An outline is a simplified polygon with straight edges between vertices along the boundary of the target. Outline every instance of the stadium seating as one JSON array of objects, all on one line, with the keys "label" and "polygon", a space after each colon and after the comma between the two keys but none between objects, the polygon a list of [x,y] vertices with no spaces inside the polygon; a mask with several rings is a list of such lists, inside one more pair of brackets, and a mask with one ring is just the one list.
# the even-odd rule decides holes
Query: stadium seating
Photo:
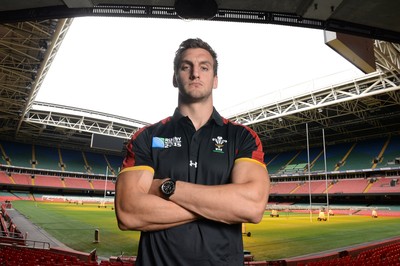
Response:
[{"label": "stadium seating", "polygon": [[308,194],[310,193],[309,189],[311,186],[311,193],[315,193],[320,194],[324,193],[326,189],[326,182],[325,180],[321,181],[312,181],[309,183],[308,181],[301,184],[296,190],[291,193],[294,194]]},{"label": "stadium seating", "polygon": [[122,164],[122,160],[123,158],[119,156],[113,155],[106,155],[107,160],[109,164],[110,168],[109,170],[110,170],[112,174],[117,175],[119,171]]},{"label": "stadium seating", "polygon": [[[308,153],[307,149],[303,149],[290,163],[296,165],[295,170],[303,170],[303,173],[306,169],[307,171],[308,157]],[[322,148],[310,148],[309,151],[310,163],[312,166],[312,162],[318,159],[322,151]]]},{"label": "stadium seating", "polygon": [[32,145],[13,142],[1,141],[1,144],[3,148],[5,153],[9,159],[10,164],[14,166],[27,167],[32,167]]},{"label": "stadium seating", "polygon": [[104,154],[93,153],[89,153],[85,152],[85,155],[87,163],[90,167],[91,168],[91,172],[97,174],[105,174],[107,170],[107,162],[105,157]]},{"label": "stadium seating", "polygon": [[340,194],[347,193],[352,194],[357,193],[361,193],[365,190],[368,185],[369,181],[366,179],[340,179],[342,180],[337,180],[334,184],[329,190],[330,195],[331,194]]},{"label": "stadium seating", "polygon": [[4,191],[0,191],[0,202],[4,202],[9,201],[18,200],[19,198],[13,194],[9,192]]},{"label": "stadium seating", "polygon": [[88,189],[92,189],[91,185],[88,179],[78,178],[66,177],[68,178],[64,178],[64,181],[67,188],[77,188]]},{"label": "stadium seating", "polygon": [[389,144],[386,149],[382,156],[382,160],[379,163],[377,167],[383,167],[400,166],[400,162],[395,158],[400,158],[400,136],[392,136],[389,140]]},{"label": "stadium seating", "polygon": [[0,172],[0,184],[12,184],[12,180],[6,172]]},{"label": "stadium seating", "polygon": [[115,190],[115,184],[113,182],[109,181],[107,181],[107,186],[106,186],[105,186],[105,180],[91,180],[91,182],[93,186],[94,189],[100,190],[104,190],[105,188],[105,187],[108,189],[106,190]]},{"label": "stadium seating", "polygon": [[15,183],[16,184],[20,185],[31,186],[33,185],[32,180],[32,176],[27,174],[21,174],[13,173],[11,176]]},{"label": "stadium seating", "polygon": [[[362,169],[371,169],[375,159],[378,168],[381,167],[400,166],[400,136],[394,136],[390,138],[379,138],[371,140],[366,140],[355,143],[349,142],[326,146],[326,163],[328,172],[336,170],[342,171]],[[277,153],[266,153],[265,160],[268,169],[271,174],[290,173],[290,165],[295,165],[304,163],[308,163],[307,153],[307,149],[299,151],[292,151]],[[325,163],[322,148],[310,148],[309,152],[310,158],[311,172],[321,172],[325,171]]]},{"label": "stadium seating", "polygon": [[[327,147],[326,148],[326,161],[327,171],[333,171],[336,169],[337,165],[343,158],[348,150],[351,148],[352,144],[350,143],[340,143],[342,144],[331,145]],[[325,164],[324,157],[322,154],[314,163],[312,168],[310,169],[313,171],[317,172],[321,172],[325,171]]]},{"label": "stadium seating", "polygon": [[32,199],[32,195],[28,192],[15,191],[11,191],[12,194],[16,197],[17,197],[18,200],[30,200]]},{"label": "stadium seating", "polygon": [[[13,166],[23,167],[82,173],[104,174],[108,165],[112,174],[116,175],[122,162],[122,156],[101,154],[92,152],[64,149],[19,143],[4,141],[0,142],[6,154],[9,158]],[[400,166],[400,162],[395,158],[400,158],[400,136],[394,136],[390,138],[381,138],[370,140],[360,141],[356,143],[344,143],[326,146],[326,157],[327,171],[339,170],[340,171],[362,169],[371,169],[373,162],[377,158],[377,167],[384,167],[397,164]],[[297,151],[291,151],[276,153],[266,153],[265,159],[268,169],[271,174],[277,174],[283,172],[291,172],[290,166],[296,165],[300,168],[294,169],[296,173],[305,170],[308,158],[307,149]],[[320,172],[325,170],[325,165],[322,147],[313,147],[309,149],[311,172]],[[2,158],[4,165],[7,162]]]},{"label": "stadium seating", "polygon": [[34,180],[35,187],[36,186],[55,187],[62,188],[63,186],[62,181],[61,183],[61,178],[57,176],[49,176],[39,175],[35,175]]},{"label": "stadium seating", "polygon": [[[377,193],[400,193],[400,177],[393,177],[391,178],[380,178],[375,182],[371,184],[371,179],[358,178],[352,179],[328,180],[328,194],[349,194],[370,193],[368,194]],[[271,182],[270,194],[272,195],[276,194],[280,195],[293,194],[309,194],[309,187],[311,188],[311,194],[325,194],[327,185],[325,180],[312,180],[309,186],[308,179],[307,181],[297,182]],[[397,182],[393,182],[392,180],[398,180]]]},{"label": "stadium seating", "polygon": [[305,173],[305,172],[307,169],[307,163],[300,163],[298,164],[290,164],[285,166],[281,171],[282,174],[286,174],[301,173]]},{"label": "stadium seating", "polygon": [[346,163],[340,167],[340,170],[367,169],[371,168],[373,163],[374,158],[378,157],[381,151],[384,146],[386,139],[380,138],[381,139],[370,140],[356,143],[355,147],[350,153],[346,160]]},{"label": "stadium seating", "polygon": [[299,152],[295,151],[291,151],[289,152],[284,152],[277,154],[269,154],[267,153],[265,157],[265,161],[269,170],[270,173],[278,173],[284,166],[288,164],[293,157]]},{"label": "stadium seating", "polygon": [[82,152],[74,150],[62,149],[61,152],[62,156],[62,160],[64,164],[65,171],[82,173],[86,173],[88,171],[85,167],[85,163]]},{"label": "stadium seating", "polygon": [[383,178],[378,178],[366,192],[367,193],[386,193],[390,192],[395,193],[400,193],[400,178],[389,178],[381,177]]},{"label": "stadium seating", "polygon": [[61,266],[71,265],[82,266],[96,266],[98,265],[97,261],[81,261],[78,257],[71,255],[64,255],[55,253],[49,250],[43,249],[33,249],[24,247],[6,246],[0,245],[0,265],[9,266],[19,265],[20,266],[34,266],[38,265]]},{"label": "stadium seating", "polygon": [[98,261],[96,254],[96,250],[94,250],[90,253],[86,253],[72,250],[65,250],[58,248],[32,248],[22,245],[17,244],[15,242],[11,244],[0,243],[0,265],[5,266],[48,266],[117,266],[126,265],[134,266],[136,257],[112,257],[108,260],[103,259]]},{"label": "stadium seating", "polygon": [[343,256],[337,258],[325,259],[321,259],[314,261],[300,262],[296,264],[299,266],[322,266],[345,265],[360,265],[364,266],[373,265],[400,265],[400,242],[397,242],[365,250],[358,253],[356,252],[345,252]]},{"label": "stadium seating", "polygon": [[36,163],[35,168],[54,170],[61,170],[60,165],[58,149],[56,148],[35,145],[34,148]]},{"label": "stadium seating", "polygon": [[298,187],[299,184],[295,182],[280,182],[276,183],[272,182],[271,185],[270,194],[290,194],[294,189]]}]

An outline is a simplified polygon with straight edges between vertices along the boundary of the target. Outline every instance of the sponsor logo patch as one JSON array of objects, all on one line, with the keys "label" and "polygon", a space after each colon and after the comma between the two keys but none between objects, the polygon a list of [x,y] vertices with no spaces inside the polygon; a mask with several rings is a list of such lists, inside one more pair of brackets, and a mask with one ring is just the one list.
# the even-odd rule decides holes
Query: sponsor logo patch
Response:
[{"label": "sponsor logo patch", "polygon": [[153,137],[152,142],[152,148],[164,148],[177,147],[181,147],[181,137],[164,138],[162,137]]}]

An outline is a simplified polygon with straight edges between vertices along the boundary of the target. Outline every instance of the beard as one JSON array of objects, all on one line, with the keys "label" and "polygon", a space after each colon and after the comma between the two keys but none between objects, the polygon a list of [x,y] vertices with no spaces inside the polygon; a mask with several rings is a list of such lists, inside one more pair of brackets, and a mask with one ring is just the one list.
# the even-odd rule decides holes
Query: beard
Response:
[{"label": "beard", "polygon": [[212,88],[208,90],[209,89],[199,88],[191,89],[179,88],[179,98],[180,102],[189,104],[194,103],[198,103],[207,101],[212,95]]}]

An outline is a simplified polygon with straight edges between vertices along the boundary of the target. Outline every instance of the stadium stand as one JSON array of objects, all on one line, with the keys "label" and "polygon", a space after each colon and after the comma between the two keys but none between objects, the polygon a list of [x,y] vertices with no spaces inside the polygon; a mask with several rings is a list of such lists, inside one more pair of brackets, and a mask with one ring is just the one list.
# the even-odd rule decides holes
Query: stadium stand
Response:
[{"label": "stadium stand", "polygon": [[314,194],[323,194],[326,189],[326,181],[324,180],[322,181],[317,181],[305,182],[301,183],[295,191],[292,191],[291,195],[292,194],[309,194],[309,189],[311,186],[311,193]]},{"label": "stadium stand", "polygon": [[105,174],[105,173],[107,170],[108,165],[105,157],[104,154],[91,153],[87,153],[86,151],[85,156],[88,164],[91,168],[91,172],[95,173],[96,174]]},{"label": "stadium stand", "polygon": [[276,154],[266,154],[266,158],[265,161],[270,172],[271,173],[276,173],[280,171],[285,165],[290,164],[291,159],[299,152],[295,151],[291,151],[289,152],[284,152]]},{"label": "stadium stand", "polygon": [[[306,167],[308,163],[308,153],[307,149],[304,149],[303,151],[302,149],[298,155],[295,159],[291,161],[291,164],[294,164],[300,167],[304,169],[299,169],[305,171],[308,169]],[[309,151],[310,162],[311,166],[313,165],[313,161],[317,160],[322,153],[324,151],[319,147],[317,148],[310,148]],[[300,166],[305,165],[302,167]]]},{"label": "stadium stand", "polygon": [[61,178],[57,176],[36,175],[35,175],[34,178],[35,186],[41,186],[58,188],[62,188],[63,186],[62,181],[61,183]]},{"label": "stadium stand", "polygon": [[291,173],[304,173],[306,172],[308,168],[308,164],[306,163],[300,163],[296,164],[290,164],[285,166],[282,171],[280,172],[284,174]]},{"label": "stadium stand", "polygon": [[112,174],[116,175],[119,171],[120,168],[122,164],[122,158],[120,156],[112,155],[105,155],[109,166],[109,168]]},{"label": "stadium stand", "polygon": [[74,265],[77,266],[85,266],[104,265],[108,266],[121,265],[134,265],[133,257],[127,258],[120,257],[110,258],[110,260],[98,259],[95,249],[88,253],[74,250],[62,247],[51,247],[49,243],[35,240],[30,240],[26,239],[26,236],[23,236],[7,212],[7,205],[3,203],[1,206],[0,219],[0,225],[1,229],[0,233],[0,265],[9,266],[19,265],[24,266],[49,265],[68,266]]},{"label": "stadium stand", "polygon": [[[83,173],[92,172],[96,174],[104,174],[106,170],[107,166],[115,172],[117,172],[122,162],[122,156],[78,151],[79,150],[60,149],[60,153],[57,148],[3,141],[2,145],[6,151],[6,156],[10,158],[13,166],[33,168],[30,162],[35,161],[34,168],[60,171],[60,164],[64,165],[64,171]],[[387,138],[383,138],[353,143],[345,143],[328,146],[326,150],[327,163],[328,171],[333,171],[337,166],[340,171],[371,168],[374,160],[378,158],[382,151],[382,156],[378,163],[382,165],[386,161],[400,164],[396,160],[400,155],[398,154],[400,143],[400,137],[397,136],[390,139],[389,143]],[[287,172],[294,172],[299,173],[307,170],[307,149],[302,150],[283,152],[276,154],[267,153],[265,157],[265,161],[271,174],[276,174],[280,171]],[[319,172],[324,171],[323,152],[320,148],[310,148],[310,163],[312,172]],[[11,147],[15,147],[11,152],[7,152]],[[387,148],[383,149],[387,141],[388,143]],[[386,162],[384,166],[389,166]],[[3,161],[6,162],[3,155]]]},{"label": "stadium stand", "polygon": [[346,159],[344,164],[340,166],[340,170],[345,171],[345,170],[360,169],[367,169],[372,167],[373,162],[374,158],[377,158],[379,154],[384,147],[385,139],[381,138],[380,139],[376,139],[355,143],[355,145]]},{"label": "stadium stand", "polygon": [[14,166],[25,167],[31,168],[32,166],[32,145],[15,142],[1,141],[1,144],[4,150],[6,157],[9,158],[9,163]]},{"label": "stadium stand", "polygon": [[[400,166],[400,155],[398,154],[400,149],[400,143],[399,136],[394,136],[390,138],[381,138],[361,141],[354,143],[341,143],[327,146],[326,151],[326,163],[328,172],[335,171],[342,171],[368,169],[377,167]],[[265,159],[268,169],[271,174],[281,174],[306,173],[308,161],[306,148],[305,150],[283,152],[275,154],[266,154]],[[322,148],[310,148],[310,171],[316,173],[325,171],[325,163]]]},{"label": "stadium stand", "polygon": [[92,188],[90,184],[89,180],[80,178],[65,177],[64,179],[65,185],[67,188],[71,188],[88,189],[92,189]]},{"label": "stadium stand", "polygon": [[276,182],[278,183],[273,182],[271,185],[270,194],[289,194],[299,186],[299,183],[293,182]]},{"label": "stadium stand", "polygon": [[399,178],[382,177],[377,179],[376,180],[376,181],[372,183],[372,186],[366,191],[364,192],[369,193],[386,193],[390,192],[395,193],[400,193],[400,189]]},{"label": "stadium stand", "polygon": [[86,266],[90,266],[99,265],[95,259],[94,261],[90,259],[90,255],[88,255],[86,260],[81,259],[75,254],[58,254],[56,250],[42,249],[37,249],[15,246],[6,246],[0,245],[0,265],[18,265],[23,266],[46,265],[67,265]]},{"label": "stadium stand", "polygon": [[367,249],[357,248],[341,251],[329,256],[324,255],[331,258],[308,258],[307,261],[298,261],[294,263],[289,262],[287,265],[308,266],[320,266],[343,265],[400,265],[400,243],[397,239],[386,243],[376,244],[376,246],[371,247]]},{"label": "stadium stand", "polygon": [[31,194],[28,192],[15,191],[11,191],[11,194],[15,196],[19,200],[32,200],[32,194]]},{"label": "stadium stand", "polygon": [[389,144],[384,153],[382,156],[381,160],[379,163],[382,167],[386,167],[395,166],[395,165],[400,166],[400,136],[392,136],[389,141]]},{"label": "stadium stand", "polygon": [[348,194],[371,193],[398,193],[400,189],[400,185],[397,184],[399,178],[380,178],[373,182],[370,181],[376,179],[365,179],[356,178],[352,179],[327,180],[313,180],[309,183],[308,181],[294,182],[272,182],[270,191],[271,195],[278,194],[284,195],[289,194],[310,194],[309,188],[311,187],[311,194],[323,194],[327,192],[326,188],[330,194]]},{"label": "stadium stand", "polygon": [[15,200],[19,200],[19,198],[11,193],[11,192],[4,191],[0,191],[0,203],[3,202],[11,201]]},{"label": "stadium stand", "polygon": [[31,186],[35,184],[32,181],[32,176],[34,175],[22,174],[13,173],[12,175],[11,173],[11,178],[13,179],[15,184],[20,185]]},{"label": "stadium stand", "polygon": [[[61,149],[7,141],[2,141],[2,146],[5,154],[13,154],[13,165],[1,164],[0,183],[3,189],[22,192],[32,189],[34,193],[61,194],[69,193],[76,194],[84,191],[100,195],[104,193],[105,181],[108,177],[107,190],[114,191],[116,174],[122,162],[122,155],[104,154],[67,149]],[[355,143],[343,143],[328,146],[326,150],[328,170],[326,177],[323,174],[322,166],[323,156],[321,148],[311,148],[310,153],[311,169],[310,174],[311,194],[319,195],[327,192],[331,195],[354,195],[358,194],[381,195],[385,193],[398,194],[400,186],[396,183],[391,184],[391,180],[396,180],[400,174],[395,167],[393,172],[387,172],[388,167],[382,172],[364,174],[357,167],[368,167],[372,170],[379,171],[379,164],[385,161],[381,159],[376,163],[377,169],[372,169],[376,155],[385,158],[397,158],[396,151],[400,142],[400,136],[393,136],[389,138],[381,138]],[[283,152],[276,154],[266,154],[265,160],[272,178],[271,195],[271,200],[282,201],[280,196],[287,195],[307,196],[310,192],[309,187],[308,166],[306,149]],[[32,159],[38,163],[31,165],[25,162]],[[328,191],[326,191],[326,178],[328,179]],[[17,153],[10,147],[16,147]],[[342,170],[348,166],[350,170]],[[343,163],[338,166],[338,160]],[[352,156],[359,159],[352,160]],[[21,165],[14,165],[17,161]]]},{"label": "stadium stand", "polygon": [[75,172],[82,172],[86,173],[88,171],[85,167],[85,163],[82,152],[80,151],[74,150],[62,149],[61,151],[63,163],[64,163],[65,169],[66,171]]},{"label": "stadium stand", "polygon": [[34,145],[33,147],[36,160],[36,168],[54,170],[61,170],[60,167],[59,155],[58,150],[57,148],[41,146],[39,145]]},{"label": "stadium stand", "polygon": [[[326,150],[326,157],[327,171],[333,171],[337,169],[342,163],[344,157],[347,151],[351,149],[352,145],[351,143],[340,143],[342,144],[333,145],[329,145]],[[318,164],[314,166],[313,170],[317,170],[323,171],[325,170],[324,165],[324,158],[322,157],[318,160]]]},{"label": "stadium stand", "polygon": [[361,193],[365,190],[369,183],[369,181],[365,179],[344,179],[346,180],[341,179],[333,182],[335,184],[329,189],[329,193],[334,194],[354,194]]},{"label": "stadium stand", "polygon": [[11,179],[9,174],[6,172],[0,172],[0,184],[12,184],[12,179]]},{"label": "stadium stand", "polygon": [[107,186],[104,185],[106,184],[105,180],[93,180],[89,181],[92,183],[94,189],[100,190],[104,190],[106,186],[107,190],[115,190],[115,184],[112,182],[111,181],[107,181]]}]

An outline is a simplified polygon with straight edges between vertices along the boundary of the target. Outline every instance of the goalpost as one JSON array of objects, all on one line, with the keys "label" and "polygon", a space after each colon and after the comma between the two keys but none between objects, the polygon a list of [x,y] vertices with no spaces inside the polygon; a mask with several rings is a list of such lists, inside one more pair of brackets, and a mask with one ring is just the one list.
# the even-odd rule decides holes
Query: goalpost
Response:
[{"label": "goalpost", "polygon": [[108,176],[109,168],[107,164],[106,168],[105,177],[104,194],[103,199],[101,200],[99,205],[97,206],[100,208],[104,208],[108,207],[106,205],[106,198],[107,186]]},{"label": "goalpost", "polygon": [[[310,220],[312,223],[312,205],[311,180],[310,157],[309,142],[308,123],[306,123],[306,129],[307,149],[307,157],[308,163],[307,161],[309,188],[309,192],[310,216]],[[326,155],[325,136],[324,129],[322,129],[323,148],[324,160],[324,166],[326,189],[325,187],[326,195],[326,209],[328,213],[327,214],[327,219],[329,222],[329,202],[328,183],[327,168]]]}]

